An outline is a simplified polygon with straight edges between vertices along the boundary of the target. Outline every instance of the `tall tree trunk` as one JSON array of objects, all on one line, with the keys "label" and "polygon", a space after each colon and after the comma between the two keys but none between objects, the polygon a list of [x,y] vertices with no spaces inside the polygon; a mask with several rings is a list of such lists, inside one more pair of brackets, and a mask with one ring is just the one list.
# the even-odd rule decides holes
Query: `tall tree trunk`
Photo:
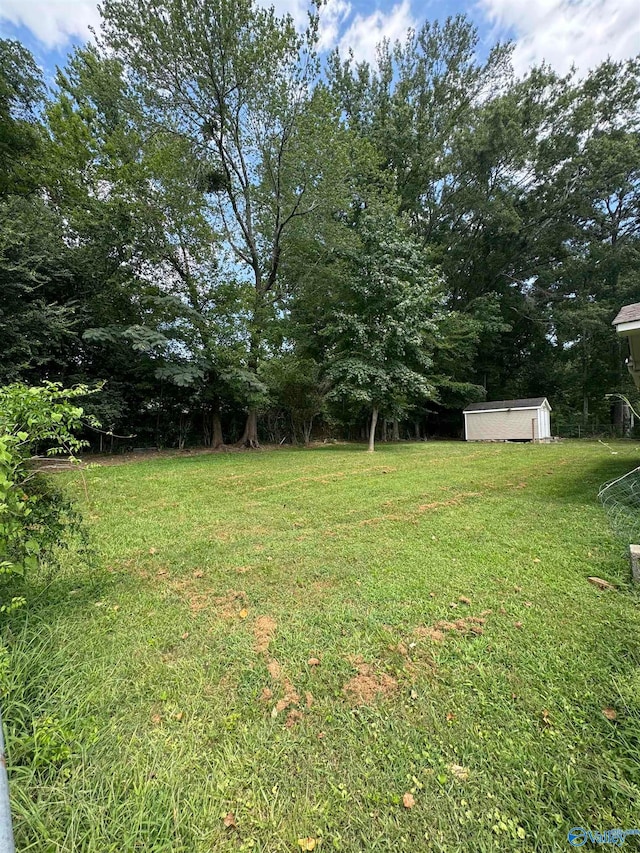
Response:
[{"label": "tall tree trunk", "polygon": [[375,438],[375,434],[378,417],[378,408],[374,406],[372,414],[370,430],[369,435],[369,439],[368,452],[374,452]]},{"label": "tall tree trunk", "polygon": [[257,410],[251,407],[248,411],[243,434],[237,445],[255,449],[259,448],[259,445],[257,431]]},{"label": "tall tree trunk", "polygon": [[386,442],[387,440],[388,423],[386,418],[383,418],[382,432],[381,433],[380,439],[382,442]]},{"label": "tall tree trunk", "polygon": [[414,425],[415,427],[415,439],[416,441],[420,441],[421,439],[420,424],[419,420],[416,420]]},{"label": "tall tree trunk", "polygon": [[221,420],[219,411],[215,410],[213,414],[212,421],[212,437],[211,446],[215,449],[224,446],[224,441]]},{"label": "tall tree trunk", "polygon": [[395,442],[400,441],[399,423],[398,419],[394,419],[393,422],[392,440]]},{"label": "tall tree trunk", "polygon": [[303,421],[303,426],[304,442],[307,447],[310,443],[312,434],[314,417],[312,417],[308,420]]}]

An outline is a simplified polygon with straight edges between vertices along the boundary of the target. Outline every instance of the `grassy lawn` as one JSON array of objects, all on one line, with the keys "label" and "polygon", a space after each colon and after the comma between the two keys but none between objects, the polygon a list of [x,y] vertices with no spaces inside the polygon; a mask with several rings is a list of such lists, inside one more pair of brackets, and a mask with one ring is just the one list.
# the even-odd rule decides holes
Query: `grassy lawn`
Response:
[{"label": "grassy lawn", "polygon": [[[574,825],[601,830],[640,825],[640,596],[630,588],[622,544],[614,540],[596,496],[598,485],[640,463],[640,448],[633,444],[564,443],[548,446],[435,444],[381,446],[373,457],[357,446],[177,457],[88,470],[88,505],[77,476],[63,475],[85,506],[96,554],[91,570],[70,558],[61,574],[32,580],[33,604],[14,619],[9,690],[4,700],[17,845],[20,851],[266,851],[334,850],[353,851],[549,851],[567,849],[566,832]],[[613,581],[620,591],[602,592],[586,581],[591,574]],[[617,719],[607,720],[602,709],[615,709]]]}]

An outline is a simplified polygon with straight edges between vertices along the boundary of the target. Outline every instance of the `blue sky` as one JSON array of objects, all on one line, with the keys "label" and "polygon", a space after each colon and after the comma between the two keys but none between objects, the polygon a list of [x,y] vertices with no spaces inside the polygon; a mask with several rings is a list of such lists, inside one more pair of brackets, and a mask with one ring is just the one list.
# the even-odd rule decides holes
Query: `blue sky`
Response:
[{"label": "blue sky", "polygon": [[[522,73],[530,66],[545,60],[560,72],[566,72],[572,63],[583,73],[609,56],[615,59],[625,59],[640,53],[640,6],[637,0],[466,0],[380,0],[371,4],[358,0],[328,0],[323,12],[322,45],[326,50],[337,46],[345,54],[350,47],[359,59],[374,58],[376,45],[384,36],[393,39],[403,36],[409,26],[417,27],[426,19],[442,19],[451,14],[466,13],[479,28],[483,52],[498,39],[511,39],[515,42],[514,63],[517,72]],[[0,36],[19,39],[29,47],[50,78],[56,65],[63,64],[68,50],[89,37],[89,27],[100,25],[96,0],[0,0]],[[279,12],[289,12],[302,27],[306,18],[307,0],[270,0]]]}]

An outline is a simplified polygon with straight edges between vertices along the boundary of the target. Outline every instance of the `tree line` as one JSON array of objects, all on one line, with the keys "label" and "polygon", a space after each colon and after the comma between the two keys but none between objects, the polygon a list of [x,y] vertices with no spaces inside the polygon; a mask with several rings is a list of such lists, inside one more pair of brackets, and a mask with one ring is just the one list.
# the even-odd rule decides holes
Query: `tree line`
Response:
[{"label": "tree line", "polygon": [[611,322],[621,304],[640,300],[640,61],[604,62],[582,77],[576,70],[562,77],[545,64],[518,78],[512,70],[510,44],[497,44],[481,59],[477,31],[464,15],[424,24],[397,43],[382,42],[374,64],[318,53],[322,8],[313,6],[306,30],[248,0],[104,0],[96,41],[75,49],[49,88],[27,48],[13,40],[0,43],[0,383],[105,385],[85,406],[107,431],[92,435],[94,447],[210,445],[310,440],[314,434],[367,438],[393,438],[459,434],[462,407],[471,401],[548,395],[559,426],[579,423],[585,431],[612,426],[611,392],[630,392],[631,385]]}]

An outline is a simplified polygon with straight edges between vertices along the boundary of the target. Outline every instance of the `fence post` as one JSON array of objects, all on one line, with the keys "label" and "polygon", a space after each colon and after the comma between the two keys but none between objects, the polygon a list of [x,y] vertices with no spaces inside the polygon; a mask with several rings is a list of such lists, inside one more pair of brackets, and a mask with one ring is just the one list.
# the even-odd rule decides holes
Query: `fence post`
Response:
[{"label": "fence post", "polygon": [[9,795],[8,778],[6,767],[6,762],[2,720],[0,712],[0,850],[3,853],[15,853]]}]

